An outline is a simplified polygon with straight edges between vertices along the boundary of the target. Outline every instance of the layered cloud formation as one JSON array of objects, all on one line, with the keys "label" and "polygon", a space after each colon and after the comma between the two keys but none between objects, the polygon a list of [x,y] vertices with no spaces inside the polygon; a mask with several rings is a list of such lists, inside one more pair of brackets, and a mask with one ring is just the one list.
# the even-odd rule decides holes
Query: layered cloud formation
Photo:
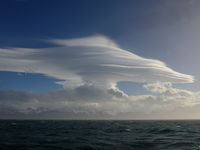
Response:
[{"label": "layered cloud formation", "polygon": [[103,36],[92,36],[92,37],[64,40],[52,40],[52,42],[59,46],[55,48],[31,49],[18,48],[8,49],[0,49],[0,71],[13,71],[17,72],[38,73],[59,79],[64,81],[57,83],[66,86],[71,86],[75,87],[86,84],[89,85],[100,86],[108,88],[115,86],[117,82],[121,81],[144,82],[171,82],[175,83],[188,82],[193,82],[193,77],[189,75],[179,73],[169,68],[162,62],[157,60],[151,59],[147,59],[136,55],[128,51],[124,50],[120,48],[111,40]]},{"label": "layered cloud formation", "polygon": [[[193,108],[199,106],[199,102],[200,96],[199,92],[194,92],[173,88],[171,83],[187,83],[195,81],[192,76],[176,72],[168,67],[162,62],[157,60],[144,58],[122,49],[115,43],[106,37],[102,36],[93,36],[84,38],[61,40],[50,40],[58,46],[51,48],[36,49],[20,48],[0,49],[0,71],[7,71],[33,73],[40,73],[60,80],[57,84],[63,85],[63,89],[40,94],[27,91],[0,91],[0,117],[7,116],[11,117],[16,116],[24,118],[28,115],[28,118],[32,117],[55,118],[104,118],[115,117],[128,119],[133,118],[146,118],[150,115],[159,117],[160,112],[164,115],[168,113],[177,111],[184,112],[185,108]],[[144,88],[149,91],[157,94],[149,95],[129,96],[115,86],[120,81],[142,82],[145,83]]]}]

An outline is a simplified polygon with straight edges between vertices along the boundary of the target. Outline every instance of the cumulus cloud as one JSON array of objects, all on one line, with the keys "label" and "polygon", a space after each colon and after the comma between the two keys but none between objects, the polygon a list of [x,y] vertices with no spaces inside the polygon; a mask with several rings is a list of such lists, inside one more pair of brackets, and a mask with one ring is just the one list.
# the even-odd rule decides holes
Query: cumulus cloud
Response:
[{"label": "cumulus cloud", "polygon": [[146,84],[145,88],[151,91],[160,93],[160,95],[149,95],[129,96],[125,94],[117,89],[104,89],[86,85],[74,88],[64,89],[43,93],[37,93],[25,91],[0,91],[0,117],[6,116],[10,116],[13,118],[19,117],[19,116],[31,118],[37,117],[38,118],[56,118],[69,119],[77,118],[81,119],[86,118],[100,119],[98,118],[135,119],[142,119],[142,116],[144,119],[155,118],[156,115],[158,119],[159,118],[163,118],[169,116],[171,114],[170,118],[184,118],[186,111],[189,118],[198,117],[192,112],[196,111],[197,114],[200,107],[200,92],[193,92],[174,88],[168,83],[165,84],[161,83],[157,83],[153,84]]},{"label": "cumulus cloud", "polygon": [[147,59],[134,54],[126,50],[119,48],[119,46],[111,40],[104,36],[92,36],[90,37],[73,39],[59,40],[57,39],[49,41],[59,45],[56,47],[52,48],[34,49],[22,48],[0,49],[0,70],[3,71],[26,72],[29,73],[38,73],[58,79],[63,80],[56,84],[61,84],[65,87],[73,86],[74,87],[87,84],[102,87],[110,88],[115,86],[117,82],[122,81],[145,82],[169,82],[176,83],[189,82],[193,82],[194,78],[189,75],[179,73],[169,68],[162,62],[157,60],[151,59]]},{"label": "cumulus cloud", "polygon": [[182,89],[179,89],[173,88],[171,83],[151,83],[153,84],[148,84],[144,85],[144,89],[145,88],[150,91],[156,93],[158,93],[162,95],[162,99],[166,101],[171,101],[176,102],[174,101],[179,101],[179,105],[180,104],[183,106],[192,106],[200,103],[200,92],[194,92]]}]

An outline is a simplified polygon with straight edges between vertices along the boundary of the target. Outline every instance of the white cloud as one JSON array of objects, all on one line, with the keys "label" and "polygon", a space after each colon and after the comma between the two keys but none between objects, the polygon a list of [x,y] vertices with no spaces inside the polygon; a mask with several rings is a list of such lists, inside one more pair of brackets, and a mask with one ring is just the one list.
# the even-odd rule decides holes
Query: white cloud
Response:
[{"label": "white cloud", "polygon": [[173,88],[171,83],[151,83],[153,84],[148,84],[144,85],[144,89],[145,88],[150,91],[156,93],[160,93],[164,101],[171,101],[176,102],[174,101],[179,101],[179,105],[180,104],[183,106],[192,106],[198,104],[200,104],[200,92],[194,92],[182,89],[179,89]]},{"label": "white cloud", "polygon": [[162,62],[157,60],[151,59],[147,59],[136,55],[128,51],[124,50],[120,48],[111,40],[104,36],[91,36],[93,37],[80,38],[76,39],[56,40],[50,40],[59,45],[55,48],[31,49],[20,48],[4,49],[0,49],[0,70],[3,71],[26,72],[29,73],[39,73],[59,79],[64,80],[56,83],[66,86],[74,86],[74,87],[86,84],[109,88],[115,86],[117,82],[122,81],[145,82],[173,82],[171,83],[193,82],[193,77],[189,75],[179,73],[169,68]]},{"label": "white cloud", "polygon": [[[77,116],[77,118],[90,118],[88,117],[99,118],[114,117],[127,119],[140,117],[143,118],[148,118],[168,116],[169,112],[174,113],[180,112],[184,114],[185,109],[195,108],[196,111],[199,108],[200,92],[193,92],[186,90],[176,89],[172,87],[172,83],[194,82],[193,76],[179,73],[167,67],[163,62],[156,60],[143,58],[120,48],[111,40],[103,36],[94,36],[92,37],[64,40],[51,40],[59,46],[55,48],[31,49],[20,48],[4,49],[0,49],[0,71],[8,71],[34,73],[38,73],[58,79],[63,80],[56,83],[64,85],[64,89],[40,94],[26,91],[0,91],[0,118],[7,116],[15,117],[19,115],[31,117],[32,116],[51,118],[69,118]],[[159,93],[159,95],[149,95],[129,96],[115,86],[120,81],[125,81],[144,82],[148,83],[143,87],[152,92]]]}]

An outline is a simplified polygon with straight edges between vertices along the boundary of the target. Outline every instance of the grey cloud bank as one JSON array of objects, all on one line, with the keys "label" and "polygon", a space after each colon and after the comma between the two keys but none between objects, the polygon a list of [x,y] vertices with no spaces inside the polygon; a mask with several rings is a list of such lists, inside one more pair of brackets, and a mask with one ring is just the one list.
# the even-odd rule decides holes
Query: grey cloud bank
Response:
[{"label": "grey cloud bank", "polygon": [[[200,92],[193,92],[185,90],[176,89],[171,86],[168,86],[168,84],[158,83],[148,84],[144,85],[147,89],[151,91],[158,92],[160,95],[150,95],[128,96],[121,91],[114,89],[104,89],[98,88],[91,86],[82,86],[72,89],[66,89],[44,93],[40,94],[26,91],[0,91],[0,118],[37,119],[83,119],[166,119],[170,118],[173,119],[198,118],[198,111],[200,107]],[[158,89],[160,90],[153,90]]]}]

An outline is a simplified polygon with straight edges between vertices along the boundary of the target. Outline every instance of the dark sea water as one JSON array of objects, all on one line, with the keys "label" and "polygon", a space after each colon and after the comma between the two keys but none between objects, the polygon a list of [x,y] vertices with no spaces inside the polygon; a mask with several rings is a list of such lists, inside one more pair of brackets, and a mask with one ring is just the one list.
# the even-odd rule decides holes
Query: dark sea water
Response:
[{"label": "dark sea water", "polygon": [[63,149],[70,150],[158,150],[156,149],[165,150],[200,150],[200,121],[130,121],[57,121],[53,120],[45,121],[27,121],[5,120],[0,120],[0,150],[65,150]]}]

